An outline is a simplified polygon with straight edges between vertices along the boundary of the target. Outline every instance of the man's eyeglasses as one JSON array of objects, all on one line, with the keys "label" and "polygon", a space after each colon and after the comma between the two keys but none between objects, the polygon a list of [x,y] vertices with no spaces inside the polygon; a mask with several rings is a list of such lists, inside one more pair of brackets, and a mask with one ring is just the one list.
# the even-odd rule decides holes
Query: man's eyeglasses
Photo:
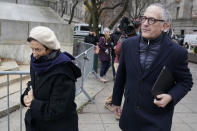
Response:
[{"label": "man's eyeglasses", "polygon": [[156,23],[157,21],[164,22],[164,20],[154,19],[156,18],[150,18],[152,17],[149,18],[145,16],[141,16],[140,18],[142,24],[143,23],[147,20],[148,20],[148,24],[150,24],[151,25]]}]

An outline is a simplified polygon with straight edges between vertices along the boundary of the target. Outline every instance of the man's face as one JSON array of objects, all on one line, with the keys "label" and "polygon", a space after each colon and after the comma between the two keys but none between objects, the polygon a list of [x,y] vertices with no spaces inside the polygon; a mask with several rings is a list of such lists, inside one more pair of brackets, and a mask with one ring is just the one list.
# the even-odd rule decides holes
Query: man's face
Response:
[{"label": "man's face", "polygon": [[41,56],[47,55],[52,51],[49,49],[47,49],[40,43],[37,41],[33,40],[30,42],[30,46],[32,50],[33,55],[35,59],[39,59]]},{"label": "man's face", "polygon": [[[148,23],[148,20],[144,21],[146,22],[142,22],[141,26],[142,36],[147,39],[153,39],[157,37],[161,34],[164,29],[164,27],[163,23],[160,22],[162,21],[156,21],[155,23],[151,24]],[[144,14],[144,17],[148,18],[152,18],[156,19],[161,20],[161,16],[160,18],[161,12],[161,8],[154,6],[150,6],[152,7],[147,8]]]},{"label": "man's face", "polygon": [[89,33],[90,35],[94,35],[94,31],[90,31]]}]

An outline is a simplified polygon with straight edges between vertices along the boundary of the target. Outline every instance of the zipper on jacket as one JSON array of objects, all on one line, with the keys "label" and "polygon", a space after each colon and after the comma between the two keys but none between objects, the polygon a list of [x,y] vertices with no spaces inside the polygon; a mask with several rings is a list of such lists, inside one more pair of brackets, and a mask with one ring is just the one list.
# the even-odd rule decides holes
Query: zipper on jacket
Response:
[{"label": "zipper on jacket", "polygon": [[147,44],[148,44],[149,47],[150,41],[149,39]]},{"label": "zipper on jacket", "polygon": [[146,51],[146,55],[143,63],[145,64],[143,64],[144,66],[144,71],[145,69],[146,64],[145,66],[148,55],[150,47],[150,40],[148,40],[148,44],[147,42],[148,46]]}]

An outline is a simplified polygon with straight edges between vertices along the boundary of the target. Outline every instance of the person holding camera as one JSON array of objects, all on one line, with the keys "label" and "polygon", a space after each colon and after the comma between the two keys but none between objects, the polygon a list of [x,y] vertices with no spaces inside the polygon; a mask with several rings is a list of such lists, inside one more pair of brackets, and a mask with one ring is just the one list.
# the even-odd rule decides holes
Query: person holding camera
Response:
[{"label": "person holding camera", "polygon": [[111,55],[112,61],[111,59],[112,66],[113,80],[115,80],[116,71],[114,66],[115,56],[116,56],[115,52],[115,48],[119,39],[121,36],[122,32],[118,26],[111,35]]},{"label": "person holding camera", "polygon": [[[117,68],[118,70],[120,56],[122,43],[127,39],[127,38],[136,36],[137,35],[135,31],[135,28],[132,26],[128,26],[123,32],[122,30],[122,34],[117,43],[117,46],[116,44],[114,51],[115,49],[115,59],[114,64],[115,72],[117,72]],[[106,107],[109,111],[113,112],[114,111],[112,103],[112,93],[110,93],[110,95],[106,98],[105,103],[105,109]],[[118,120],[120,119],[120,116],[116,114],[115,115],[115,119]]]},{"label": "person holding camera", "polygon": [[95,72],[96,73],[97,73],[98,67],[98,51],[99,53],[98,40],[99,40],[97,36],[96,35],[95,31],[91,28],[89,32],[89,35],[85,37],[84,42],[91,44],[93,44],[95,46],[94,53],[93,69]]}]

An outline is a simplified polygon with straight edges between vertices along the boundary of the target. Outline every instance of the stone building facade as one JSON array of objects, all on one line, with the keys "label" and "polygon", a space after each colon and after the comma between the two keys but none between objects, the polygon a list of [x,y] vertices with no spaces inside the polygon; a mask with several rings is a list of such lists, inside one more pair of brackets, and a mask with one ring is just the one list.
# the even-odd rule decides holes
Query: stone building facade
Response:
[{"label": "stone building facade", "polygon": [[[197,0],[145,0],[141,2],[147,2],[146,5],[146,6],[150,5],[147,3],[161,3],[165,5],[166,7],[170,12],[172,16],[172,27],[176,35],[180,35],[189,34],[197,32]],[[121,10],[115,9],[117,10],[110,10],[105,13],[104,16],[103,25],[104,23],[107,27],[109,24],[118,13]],[[135,8],[136,4],[135,6],[135,1],[132,1],[132,4],[129,6],[134,6],[133,8]],[[127,13],[125,13],[124,16],[127,16]],[[143,14],[143,13],[144,12],[140,13]],[[108,17],[105,16],[109,15],[108,16]],[[129,18],[129,15],[128,16]]]},{"label": "stone building facade", "polygon": [[[18,62],[24,64],[28,64],[31,52],[31,50],[28,45],[26,41],[30,31],[33,27],[41,25],[46,26],[50,28],[54,31],[58,38],[61,44],[61,50],[66,51],[72,54],[73,50],[73,29],[72,25],[66,24],[69,19],[70,11],[72,7],[71,0],[67,0],[67,4],[68,6],[64,9],[66,10],[62,17],[60,16],[62,7],[61,0],[0,0],[0,58],[13,59]],[[83,20],[83,16],[82,10],[79,3],[75,11],[74,20],[75,22],[79,22]]]},{"label": "stone building facade", "polygon": [[197,0],[165,0],[166,7],[168,8],[172,16],[172,28],[174,29],[174,33],[178,35],[182,35],[187,34],[197,33]]},{"label": "stone building facade", "polygon": [[[31,5],[38,6],[50,7],[61,16],[62,16],[62,12],[65,7],[65,13],[63,14],[63,18],[65,21],[69,21],[71,13],[72,7],[74,3],[73,4],[73,0],[0,0],[0,2],[14,3],[17,4]],[[84,21],[85,11],[85,7],[83,3],[83,0],[79,0],[79,2],[76,7],[75,10],[74,14],[73,23],[77,23],[82,22]]]}]

